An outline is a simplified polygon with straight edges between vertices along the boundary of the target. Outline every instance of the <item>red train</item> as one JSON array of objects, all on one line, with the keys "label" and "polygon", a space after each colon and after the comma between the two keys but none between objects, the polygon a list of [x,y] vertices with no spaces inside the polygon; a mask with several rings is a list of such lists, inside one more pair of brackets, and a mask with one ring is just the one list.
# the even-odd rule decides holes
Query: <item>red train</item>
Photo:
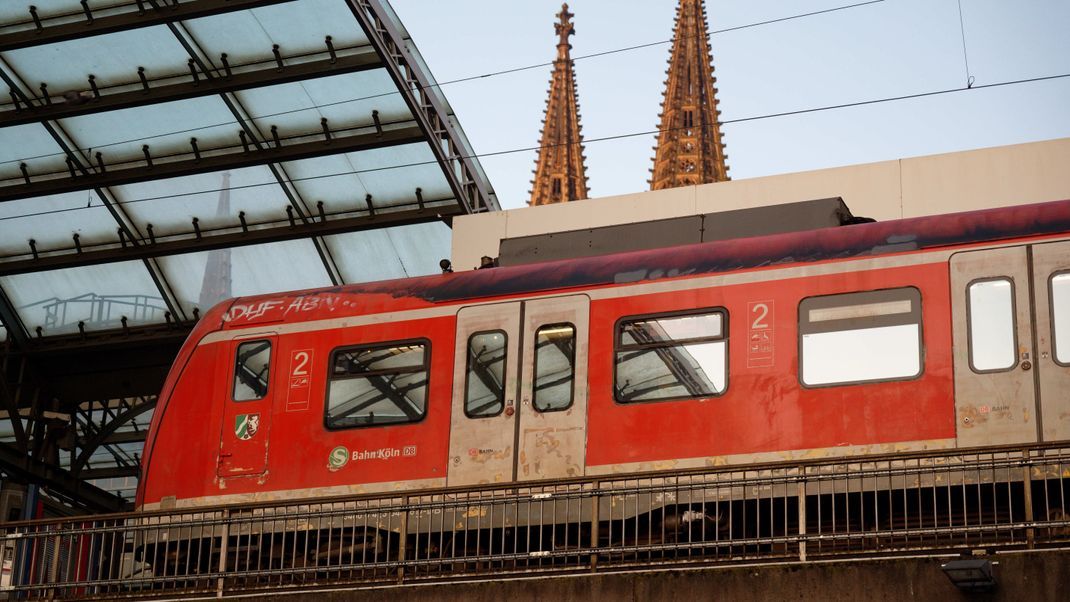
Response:
[{"label": "red train", "polygon": [[514,481],[900,451],[1070,439],[1070,200],[1018,207],[832,228],[582,259],[234,299],[207,311],[181,350],[159,400],[145,448],[137,505],[152,509]]}]

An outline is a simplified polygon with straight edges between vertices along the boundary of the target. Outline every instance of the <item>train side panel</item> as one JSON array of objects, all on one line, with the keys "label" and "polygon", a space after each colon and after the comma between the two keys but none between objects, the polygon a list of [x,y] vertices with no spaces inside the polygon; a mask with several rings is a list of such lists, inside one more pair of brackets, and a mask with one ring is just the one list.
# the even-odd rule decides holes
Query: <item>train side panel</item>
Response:
[{"label": "train side panel", "polygon": [[[449,431],[449,404],[430,401],[450,399],[455,319],[446,317],[277,334],[267,324],[261,333],[199,345],[170,400],[171,415],[159,427],[155,441],[160,450],[183,451],[152,463],[144,500],[145,506],[202,505],[439,486],[444,485]],[[323,418],[331,352],[341,347],[416,339],[430,343],[430,365],[425,416],[417,422],[393,425],[327,429]],[[268,400],[235,401],[235,350],[244,342],[272,340]],[[227,471],[235,449],[262,448],[266,462],[261,470]]]},{"label": "train side panel", "polygon": [[[588,463],[592,472],[647,470],[824,455],[841,452],[859,453],[887,451],[908,446],[953,446],[955,434],[947,263],[874,270],[853,271],[850,263],[843,264],[843,273],[602,300],[592,304],[590,387],[590,417],[588,423]],[[798,305],[806,297],[913,286],[922,292],[923,374],[913,380],[811,388],[800,387]],[[724,395],[704,399],[619,403],[613,399],[614,346],[615,327],[618,317],[717,307],[728,309],[729,336],[728,385]],[[771,354],[757,356],[748,348],[756,329],[772,338]],[[754,329],[764,318],[773,328]]]}]

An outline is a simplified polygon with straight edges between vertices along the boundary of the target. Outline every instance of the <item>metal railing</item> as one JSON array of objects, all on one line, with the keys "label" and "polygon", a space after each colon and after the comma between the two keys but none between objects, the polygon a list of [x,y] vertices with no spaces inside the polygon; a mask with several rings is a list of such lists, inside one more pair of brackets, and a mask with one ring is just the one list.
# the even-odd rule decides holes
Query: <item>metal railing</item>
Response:
[{"label": "metal railing", "polygon": [[400,583],[476,576],[568,572],[702,563],[805,561],[833,557],[1060,545],[1070,541],[1070,446],[1045,446],[963,450],[576,479],[505,486],[488,486],[188,510],[137,513],[8,524],[0,532],[5,561],[3,587],[11,597],[60,598],[246,591],[323,585]]}]

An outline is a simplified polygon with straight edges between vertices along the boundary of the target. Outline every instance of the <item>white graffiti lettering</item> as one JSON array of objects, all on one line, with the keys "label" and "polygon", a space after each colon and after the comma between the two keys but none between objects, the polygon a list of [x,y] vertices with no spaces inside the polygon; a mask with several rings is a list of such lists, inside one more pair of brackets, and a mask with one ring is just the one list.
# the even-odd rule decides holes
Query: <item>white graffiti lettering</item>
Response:
[{"label": "white graffiti lettering", "polygon": [[249,305],[236,304],[224,315],[223,320],[229,322],[243,320],[253,320],[260,317],[282,305],[282,301],[278,300],[268,300]]},{"label": "white graffiti lettering", "polygon": [[284,310],[284,315],[288,315],[294,313],[308,312],[323,308],[333,312],[338,304],[338,297],[333,295],[315,295],[313,296],[303,296],[294,298]]}]

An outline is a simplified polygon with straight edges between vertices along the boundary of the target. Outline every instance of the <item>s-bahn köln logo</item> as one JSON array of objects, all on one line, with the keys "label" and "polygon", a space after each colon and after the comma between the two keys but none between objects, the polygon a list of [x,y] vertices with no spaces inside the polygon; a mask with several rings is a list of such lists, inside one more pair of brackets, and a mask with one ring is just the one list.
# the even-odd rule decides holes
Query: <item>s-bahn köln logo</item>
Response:
[{"label": "s-bahn k\u00f6ln logo", "polygon": [[259,414],[241,414],[236,416],[234,430],[235,436],[240,440],[248,440],[255,436],[259,429],[260,418]]},{"label": "s-bahn k\u00f6ln logo", "polygon": [[332,471],[339,470],[351,461],[390,460],[400,457],[417,457],[417,445],[406,445],[400,448],[386,447],[375,449],[357,450],[350,452],[347,447],[340,445],[332,449],[328,455],[328,468]]}]

